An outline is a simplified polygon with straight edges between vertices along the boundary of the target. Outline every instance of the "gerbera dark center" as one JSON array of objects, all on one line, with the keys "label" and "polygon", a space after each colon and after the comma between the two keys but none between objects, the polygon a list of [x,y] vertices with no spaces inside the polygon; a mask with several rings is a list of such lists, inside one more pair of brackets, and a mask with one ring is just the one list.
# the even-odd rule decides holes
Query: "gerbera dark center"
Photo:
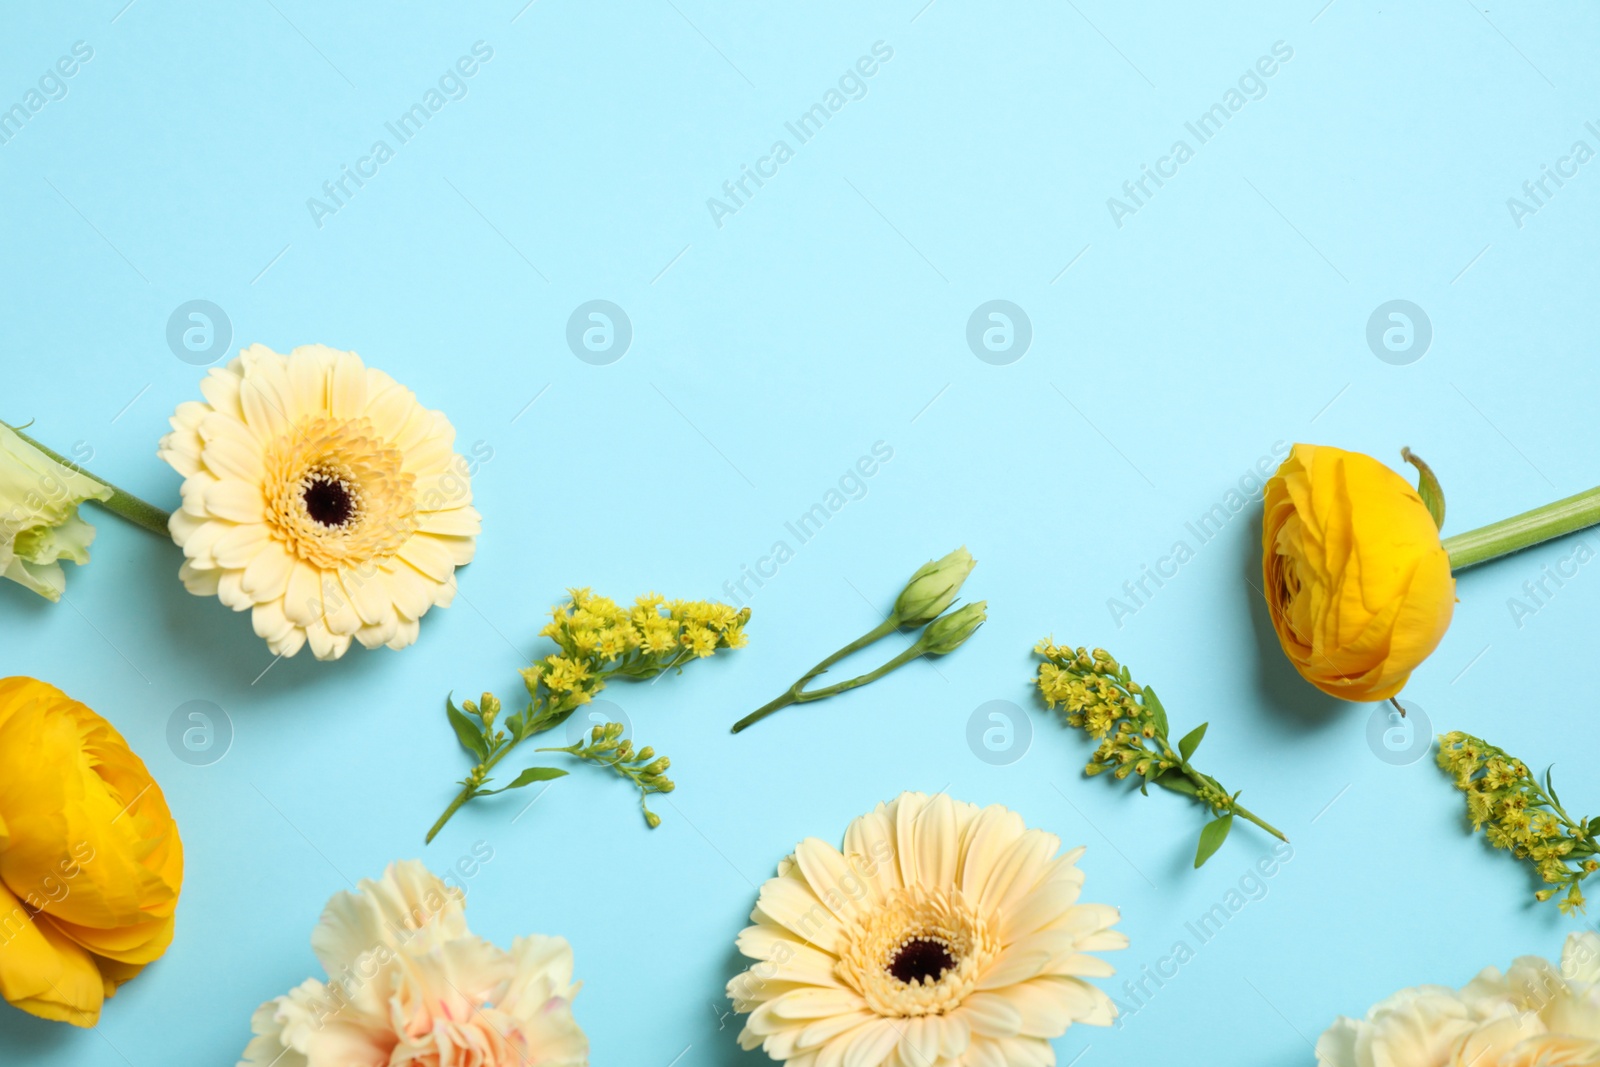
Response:
[{"label": "gerbera dark center", "polygon": [[928,938],[912,938],[901,946],[887,966],[887,972],[900,982],[911,984],[921,981],[936,982],[949,970],[956,966],[956,961],[946,945],[940,941]]},{"label": "gerbera dark center", "polygon": [[312,520],[325,527],[340,527],[349,523],[355,511],[355,500],[349,489],[342,481],[324,476],[314,476],[304,488],[303,499],[307,514]]}]

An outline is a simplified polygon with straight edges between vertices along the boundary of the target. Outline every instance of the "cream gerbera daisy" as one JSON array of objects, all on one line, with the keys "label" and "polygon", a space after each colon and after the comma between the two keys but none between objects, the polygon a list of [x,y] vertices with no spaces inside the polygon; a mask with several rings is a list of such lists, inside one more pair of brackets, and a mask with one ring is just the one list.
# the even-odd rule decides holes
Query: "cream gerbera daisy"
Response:
[{"label": "cream gerbera daisy", "polygon": [[367,368],[356,354],[316,345],[297,348],[287,357],[255,344],[225,368],[214,368],[200,386],[206,401],[180,404],[158,453],[183,476],[182,507],[171,516],[170,532],[187,557],[179,576],[194,595],[215,595],[236,611],[251,610],[255,631],[277,655],[294,655],[307,641],[318,660],[339,658],[356,638],[365,647],[403,648],[416,640],[420,618],[433,606],[449,606],[455,591],[454,570],[471,561],[482,521],[472,505],[468,464],[452,450],[455,431],[444,414],[422,408],[413,393],[379,370]]},{"label": "cream gerbera daisy", "polygon": [[1112,967],[1086,952],[1127,947],[1127,937],[1111,929],[1121,916],[1112,906],[1077,903],[1084,875],[1076,866],[1082,847],[1057,857],[1061,841],[1050,833],[1025,828],[1020,816],[1001,806],[979,806],[909,792],[853,821],[845,834],[843,852],[816,838],[804,840],[762,887],[751,925],[737,939],[742,954],[759,961],[728,984],[737,1011],[751,1013],[738,1040],[746,1050],[762,1046],[771,1057],[797,1067],[844,1064],[854,1067],[1046,1067],[1056,1062],[1048,1039],[1062,1035],[1073,1022],[1110,1026],[1117,1013],[1109,997],[1084,979],[1112,975]]}]

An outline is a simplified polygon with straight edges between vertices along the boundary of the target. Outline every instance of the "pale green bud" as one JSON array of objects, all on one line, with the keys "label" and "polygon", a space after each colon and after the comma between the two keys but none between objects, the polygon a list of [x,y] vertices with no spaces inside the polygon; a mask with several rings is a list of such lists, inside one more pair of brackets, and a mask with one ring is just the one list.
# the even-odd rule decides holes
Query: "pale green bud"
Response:
[{"label": "pale green bud", "polygon": [[18,583],[52,601],[58,601],[65,590],[65,574],[60,561],[84,564],[89,560],[88,547],[95,535],[94,527],[78,517],[78,505],[86,500],[108,501],[113,495],[112,488],[56,462],[4,424],[0,424],[0,576]]},{"label": "pale green bud", "polygon": [[897,599],[893,615],[901,627],[918,626],[935,619],[950,607],[967,577],[975,565],[975,561],[963,546],[939,560],[928,562],[916,571]]},{"label": "pale green bud", "polygon": [[950,613],[934,620],[923,633],[920,642],[927,653],[937,655],[949,654],[965,642],[986,619],[986,600],[964,605]]}]

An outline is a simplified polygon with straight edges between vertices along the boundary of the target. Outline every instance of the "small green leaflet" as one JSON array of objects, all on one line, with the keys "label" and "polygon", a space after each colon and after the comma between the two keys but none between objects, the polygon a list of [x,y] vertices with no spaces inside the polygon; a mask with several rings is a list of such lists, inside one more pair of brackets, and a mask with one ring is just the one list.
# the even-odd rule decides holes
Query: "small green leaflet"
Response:
[{"label": "small green leaflet", "polygon": [[459,741],[466,751],[481,761],[488,756],[488,746],[482,735],[482,731],[462,712],[454,705],[453,696],[447,698],[447,715]]},{"label": "small green leaflet", "polygon": [[1178,748],[1181,757],[1186,763],[1198,748],[1207,730],[1208,723],[1203,723],[1183,737],[1179,742]]},{"label": "small green leaflet", "polygon": [[1446,512],[1446,503],[1442,488],[1436,476],[1427,463],[1413,453],[1408,448],[1402,448],[1402,459],[1418,468],[1419,476],[1419,483],[1417,491],[1438,528],[1442,529]]},{"label": "small green leaflet", "polygon": [[1555,805],[1559,806],[1561,802],[1554,788],[1552,774],[1554,765],[1553,764],[1546,768],[1544,779],[1545,791]]},{"label": "small green leaflet", "polygon": [[1219,849],[1228,836],[1235,817],[1229,813],[1210,822],[1202,829],[1194,865],[1197,870]]},{"label": "small green leaflet", "polygon": [[1198,789],[1190,779],[1180,771],[1174,769],[1170,769],[1154,780],[1154,784],[1173,792],[1192,797],[1198,796]]},{"label": "small green leaflet", "polygon": [[546,767],[530,767],[517,776],[510,784],[499,789],[489,790],[480,790],[479,795],[490,795],[524,787],[538,781],[546,781],[565,776],[569,773],[562,769]]},{"label": "small green leaflet", "polygon": [[1163,736],[1167,735],[1169,729],[1167,716],[1163,706],[1152,688],[1146,687],[1142,690],[1144,706],[1151,711],[1157,731]]}]

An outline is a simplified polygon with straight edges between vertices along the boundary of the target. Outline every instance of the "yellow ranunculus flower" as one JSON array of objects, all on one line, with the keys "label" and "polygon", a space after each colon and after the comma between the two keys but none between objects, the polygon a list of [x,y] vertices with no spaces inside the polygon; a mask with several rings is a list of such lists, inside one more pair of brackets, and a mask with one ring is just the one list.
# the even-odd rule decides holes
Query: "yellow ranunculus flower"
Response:
[{"label": "yellow ranunculus flower", "polygon": [[86,1027],[96,1025],[104,999],[164,952],[171,941],[183,870],[182,844],[161,790],[118,732],[100,716],[52,686],[26,677],[0,679],[0,997],[39,1017]]},{"label": "yellow ranunculus flower", "polygon": [[1351,701],[1382,701],[1398,694],[1415,668],[1434,650],[1449,625],[1456,595],[1451,566],[1434,519],[1417,491],[1400,475],[1369,456],[1324,446],[1297,444],[1265,487],[1262,564],[1265,594],[1279,642],[1299,673],[1323,692]]}]

